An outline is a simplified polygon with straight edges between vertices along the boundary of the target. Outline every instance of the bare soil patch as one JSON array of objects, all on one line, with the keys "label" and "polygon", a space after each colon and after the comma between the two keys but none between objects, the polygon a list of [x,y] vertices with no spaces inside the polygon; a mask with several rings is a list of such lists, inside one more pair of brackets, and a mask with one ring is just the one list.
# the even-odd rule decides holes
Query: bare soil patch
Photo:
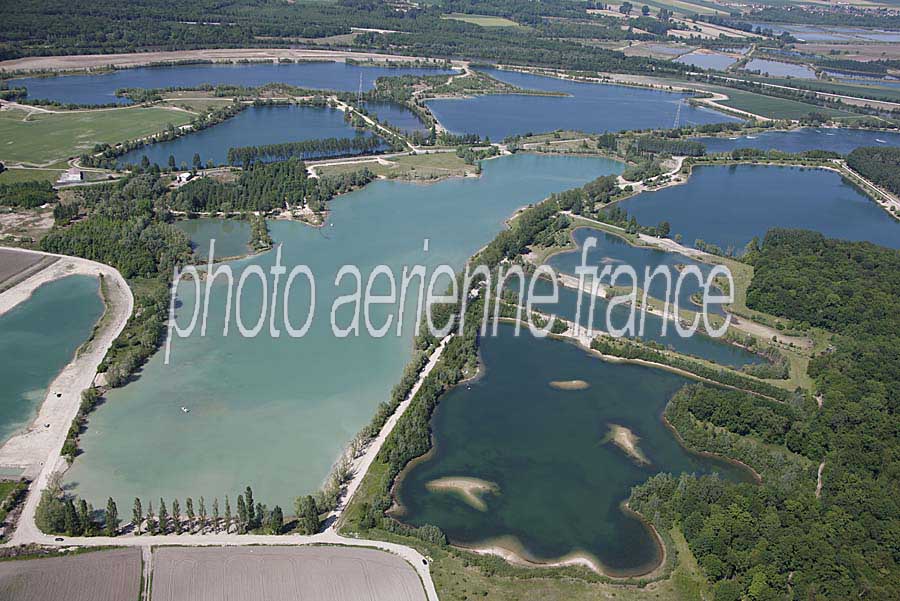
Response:
[{"label": "bare soil patch", "polygon": [[0,599],[7,601],[45,601],[54,600],[79,601],[118,601],[138,599],[141,579],[141,551],[136,548],[107,551],[97,551],[74,556],[0,562]]},{"label": "bare soil patch", "polygon": [[[36,209],[17,209],[6,212],[0,212],[0,239],[9,236],[16,238],[30,238],[39,241],[54,225],[53,208],[38,208]],[[8,262],[5,258],[0,258],[0,289],[2,289],[5,268]]]},{"label": "bare soil patch", "polygon": [[153,563],[154,567],[152,601],[220,601],[224,599],[265,599],[269,601],[294,601],[298,599],[313,599],[317,601],[426,601],[424,589],[414,569],[401,558],[378,550],[349,547],[248,547],[184,548],[164,547],[154,553]]},{"label": "bare soil patch", "polygon": [[54,262],[57,259],[31,254],[21,253],[0,248],[0,291],[7,289]]}]

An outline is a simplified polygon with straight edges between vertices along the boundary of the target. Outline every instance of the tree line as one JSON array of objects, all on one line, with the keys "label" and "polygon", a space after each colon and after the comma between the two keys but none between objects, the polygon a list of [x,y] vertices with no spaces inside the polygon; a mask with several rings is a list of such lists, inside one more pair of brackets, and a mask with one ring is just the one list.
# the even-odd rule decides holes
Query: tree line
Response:
[{"label": "tree line", "polygon": [[[225,496],[223,512],[220,512],[219,498],[215,498],[208,510],[204,497],[199,497],[196,507],[191,497],[186,497],[183,509],[177,497],[168,505],[161,497],[155,509],[152,501],[148,502],[145,509],[140,497],[134,499],[129,531],[136,535],[146,534],[154,535],[207,533],[205,532],[282,534],[286,528],[282,509],[276,505],[270,511],[264,503],[254,501],[252,487],[248,486],[237,497],[234,513],[229,498]],[[105,510],[96,510],[85,500],[64,492],[58,481],[54,481],[43,492],[35,514],[35,522],[41,531],[50,534],[63,534],[69,536],[118,536],[122,531],[122,522],[115,500],[109,497]]]},{"label": "tree line", "polygon": [[[232,117],[248,107],[244,103],[236,102],[222,107],[214,108],[209,113],[193,118],[188,128],[177,128],[170,122],[163,131],[146,139],[127,141],[116,145],[104,144],[96,144],[90,153],[83,153],[79,162],[86,167],[95,167],[109,169],[117,169],[123,167],[120,160],[123,155],[151,144],[171,141],[189,133],[199,131],[218,124]],[[151,164],[145,154],[140,165],[142,171],[148,170]],[[174,158],[170,158],[168,166],[170,170],[175,170]],[[130,165],[134,170],[136,165]]]},{"label": "tree line", "polygon": [[708,366],[698,361],[663,351],[655,346],[652,341],[633,342],[623,338],[616,339],[600,336],[591,341],[591,349],[603,354],[626,359],[639,360],[662,364],[685,371],[714,382],[746,390],[778,400],[785,401],[791,396],[789,392],[764,381],[749,377],[725,368]]},{"label": "tree line", "polygon": [[705,154],[705,147],[702,143],[695,140],[681,139],[673,139],[655,136],[641,136],[636,139],[634,145],[634,150],[639,153],[667,154],[685,156],[701,156]]},{"label": "tree line", "polygon": [[331,138],[308,140],[275,144],[230,148],[227,154],[227,163],[231,165],[241,165],[248,166],[256,162],[283,161],[293,158],[307,159],[317,157],[333,157],[369,153],[385,148],[386,142],[381,138],[375,135],[358,135],[352,138]]}]

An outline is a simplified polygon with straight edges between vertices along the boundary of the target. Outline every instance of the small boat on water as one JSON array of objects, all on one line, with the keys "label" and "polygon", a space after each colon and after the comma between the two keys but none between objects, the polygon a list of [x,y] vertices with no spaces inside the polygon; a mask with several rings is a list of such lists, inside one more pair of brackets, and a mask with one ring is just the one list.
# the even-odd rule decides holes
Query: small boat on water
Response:
[{"label": "small boat on water", "polygon": [[884,144],[888,143],[884,140],[880,139],[876,139],[876,142]]},{"label": "small boat on water", "polygon": [[748,136],[750,135],[746,136],[746,139],[751,140],[757,139],[757,136]]},{"label": "small boat on water", "polygon": [[184,406],[181,406],[181,411],[186,414],[190,412],[190,411],[191,410]]}]

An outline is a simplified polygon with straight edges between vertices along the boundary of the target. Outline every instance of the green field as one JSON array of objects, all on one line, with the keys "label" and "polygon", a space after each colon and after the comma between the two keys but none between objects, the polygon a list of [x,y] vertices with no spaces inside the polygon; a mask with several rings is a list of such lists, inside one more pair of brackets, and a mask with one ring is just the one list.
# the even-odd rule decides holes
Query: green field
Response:
[{"label": "green field", "polygon": [[505,18],[486,15],[467,14],[455,13],[451,13],[443,16],[441,18],[461,21],[485,27],[512,27],[519,25],[515,22]]},{"label": "green field", "polygon": [[41,166],[54,161],[76,156],[98,143],[115,143],[146,136],[163,130],[169,122],[176,126],[188,123],[192,117],[190,113],[160,108],[130,108],[99,111],[81,111],[50,113],[34,113],[26,119],[24,111],[5,111],[0,114],[0,160],[10,164],[19,162]]},{"label": "green field", "polygon": [[893,102],[900,102],[900,89],[895,88],[879,87],[822,81],[800,81],[793,79],[770,78],[766,81],[776,84],[824,92],[863,98],[870,97]]},{"label": "green field", "polygon": [[48,181],[52,183],[56,181],[63,170],[51,169],[28,169],[10,168],[0,174],[0,184],[5,184],[28,181]]},{"label": "green field", "polygon": [[854,117],[853,113],[805,103],[793,100],[758,94],[735,89],[728,88],[721,91],[729,96],[729,100],[719,102],[721,105],[749,112],[766,117],[777,119],[798,119],[807,115],[811,112],[816,112],[831,117]]},{"label": "green field", "polygon": [[332,176],[359,171],[365,168],[380,176],[391,178],[418,180],[432,180],[444,177],[460,177],[476,171],[476,166],[467,164],[453,152],[415,155],[406,155],[385,159],[390,164],[383,164],[375,161],[360,163],[339,164],[316,168],[321,175]]},{"label": "green field", "polygon": [[647,5],[652,9],[652,14],[656,14],[659,8],[666,8],[682,15],[689,16],[694,14],[709,15],[728,15],[728,11],[724,7],[700,0],[646,0],[639,3],[631,3],[635,6],[631,14],[635,16],[640,15],[640,6]]}]

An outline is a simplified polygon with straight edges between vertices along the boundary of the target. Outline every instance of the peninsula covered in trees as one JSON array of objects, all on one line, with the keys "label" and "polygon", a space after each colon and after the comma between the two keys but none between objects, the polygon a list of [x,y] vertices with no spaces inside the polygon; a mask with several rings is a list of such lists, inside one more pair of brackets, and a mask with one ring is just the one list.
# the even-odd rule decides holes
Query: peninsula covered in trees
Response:
[{"label": "peninsula covered in trees", "polygon": [[375,176],[366,169],[326,177],[312,178],[308,176],[306,165],[296,157],[285,161],[270,163],[255,163],[241,171],[235,182],[224,182],[210,178],[203,178],[190,182],[173,192],[170,205],[173,210],[191,213],[214,212],[272,211],[278,209],[307,206],[317,212],[323,210],[327,201],[337,195],[362,186],[373,180]]},{"label": "peninsula covered in trees", "polygon": [[[635,488],[629,503],[660,526],[679,523],[691,548],[714,587],[715,599],[782,598],[792,593],[794,597],[844,599],[864,593],[872,598],[886,599],[900,596],[900,559],[894,549],[900,522],[897,416],[900,386],[900,252],[866,243],[832,240],[812,231],[772,230],[750,258],[756,270],[747,298],[749,307],[832,332],[832,345],[813,359],[808,368],[821,401],[821,409],[808,400],[782,407],[703,387],[684,393],[672,401],[691,416],[684,424],[708,424],[734,436],[728,447],[713,449],[734,458],[736,445],[753,448],[739,459],[767,472],[759,486],[728,484],[710,477],[660,475]],[[803,463],[824,465],[820,491],[816,491],[814,476],[789,468]],[[766,463],[764,443],[787,448],[782,460]]]},{"label": "peninsula covered in trees", "polygon": [[884,187],[895,195],[900,195],[900,148],[892,147],[861,147],[852,151],[847,157],[848,166],[876,184]]}]

